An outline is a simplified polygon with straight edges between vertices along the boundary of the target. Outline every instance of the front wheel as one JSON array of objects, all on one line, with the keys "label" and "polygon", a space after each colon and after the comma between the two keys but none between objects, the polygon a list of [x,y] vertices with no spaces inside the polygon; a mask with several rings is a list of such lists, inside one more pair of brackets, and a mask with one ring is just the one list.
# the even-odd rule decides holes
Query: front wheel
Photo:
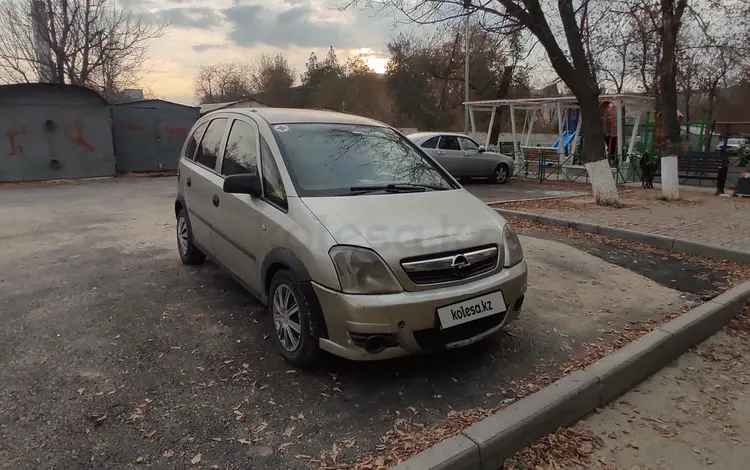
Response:
[{"label": "front wheel", "polygon": [[489,179],[492,183],[497,184],[505,184],[509,177],[509,167],[504,163],[500,163],[495,169]]},{"label": "front wheel", "polygon": [[278,345],[281,353],[287,361],[296,366],[302,367],[307,366],[315,362],[320,355],[318,329],[312,317],[307,299],[299,288],[296,280],[291,272],[286,270],[281,270],[273,276],[269,293],[269,308]]}]

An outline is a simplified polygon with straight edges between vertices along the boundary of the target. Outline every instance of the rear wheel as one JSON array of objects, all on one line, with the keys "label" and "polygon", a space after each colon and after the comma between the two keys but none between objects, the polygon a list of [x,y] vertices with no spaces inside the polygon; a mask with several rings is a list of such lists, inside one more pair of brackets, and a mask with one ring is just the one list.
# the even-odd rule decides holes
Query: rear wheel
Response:
[{"label": "rear wheel", "polygon": [[178,250],[182,263],[188,265],[193,265],[202,264],[205,259],[206,255],[193,244],[193,236],[191,226],[185,209],[184,208],[179,211],[177,218],[177,229],[176,233]]},{"label": "rear wheel", "polygon": [[492,183],[497,184],[505,184],[509,177],[509,167],[504,163],[500,163],[494,170],[492,175],[489,178]]},{"label": "rear wheel", "polygon": [[299,287],[294,275],[289,270],[280,270],[274,275],[269,292],[269,308],[278,345],[282,356],[293,365],[301,367],[307,366],[315,362],[320,354],[318,329],[310,313],[309,303]]}]

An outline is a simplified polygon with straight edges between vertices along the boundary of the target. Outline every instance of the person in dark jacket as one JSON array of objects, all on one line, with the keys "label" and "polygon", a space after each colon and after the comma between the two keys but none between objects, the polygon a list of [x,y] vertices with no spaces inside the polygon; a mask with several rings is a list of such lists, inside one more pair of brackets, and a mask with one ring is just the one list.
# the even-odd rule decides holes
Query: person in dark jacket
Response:
[{"label": "person in dark jacket", "polygon": [[657,167],[657,163],[656,158],[650,156],[648,152],[644,152],[641,157],[640,161],[641,177],[642,187],[648,189],[653,188],[653,182]]}]

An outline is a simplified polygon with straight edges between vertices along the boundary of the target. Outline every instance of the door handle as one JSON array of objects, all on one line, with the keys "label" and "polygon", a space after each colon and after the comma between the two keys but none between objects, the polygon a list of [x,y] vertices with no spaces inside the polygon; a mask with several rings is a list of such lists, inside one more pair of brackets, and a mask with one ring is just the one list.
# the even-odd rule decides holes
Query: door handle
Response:
[{"label": "door handle", "polygon": [[186,183],[187,187],[191,187],[192,181],[190,177],[188,177],[186,181]]},{"label": "door handle", "polygon": [[212,198],[212,200],[214,207],[219,207],[220,201],[218,195],[214,194]]},{"label": "door handle", "polygon": [[438,150],[437,155],[442,155],[445,153],[441,151],[439,151]]}]

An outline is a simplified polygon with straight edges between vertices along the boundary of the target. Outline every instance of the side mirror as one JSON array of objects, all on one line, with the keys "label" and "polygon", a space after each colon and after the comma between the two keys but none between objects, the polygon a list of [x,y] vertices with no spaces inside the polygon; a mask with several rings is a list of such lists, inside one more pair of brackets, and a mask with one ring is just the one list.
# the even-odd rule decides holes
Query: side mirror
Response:
[{"label": "side mirror", "polygon": [[484,148],[485,147],[480,145],[478,148],[478,152],[481,153],[485,152],[487,150]]},{"label": "side mirror", "polygon": [[223,190],[225,193],[248,194],[253,197],[260,197],[262,194],[262,190],[260,178],[257,173],[248,173],[246,174],[239,174],[227,176],[224,181]]}]

